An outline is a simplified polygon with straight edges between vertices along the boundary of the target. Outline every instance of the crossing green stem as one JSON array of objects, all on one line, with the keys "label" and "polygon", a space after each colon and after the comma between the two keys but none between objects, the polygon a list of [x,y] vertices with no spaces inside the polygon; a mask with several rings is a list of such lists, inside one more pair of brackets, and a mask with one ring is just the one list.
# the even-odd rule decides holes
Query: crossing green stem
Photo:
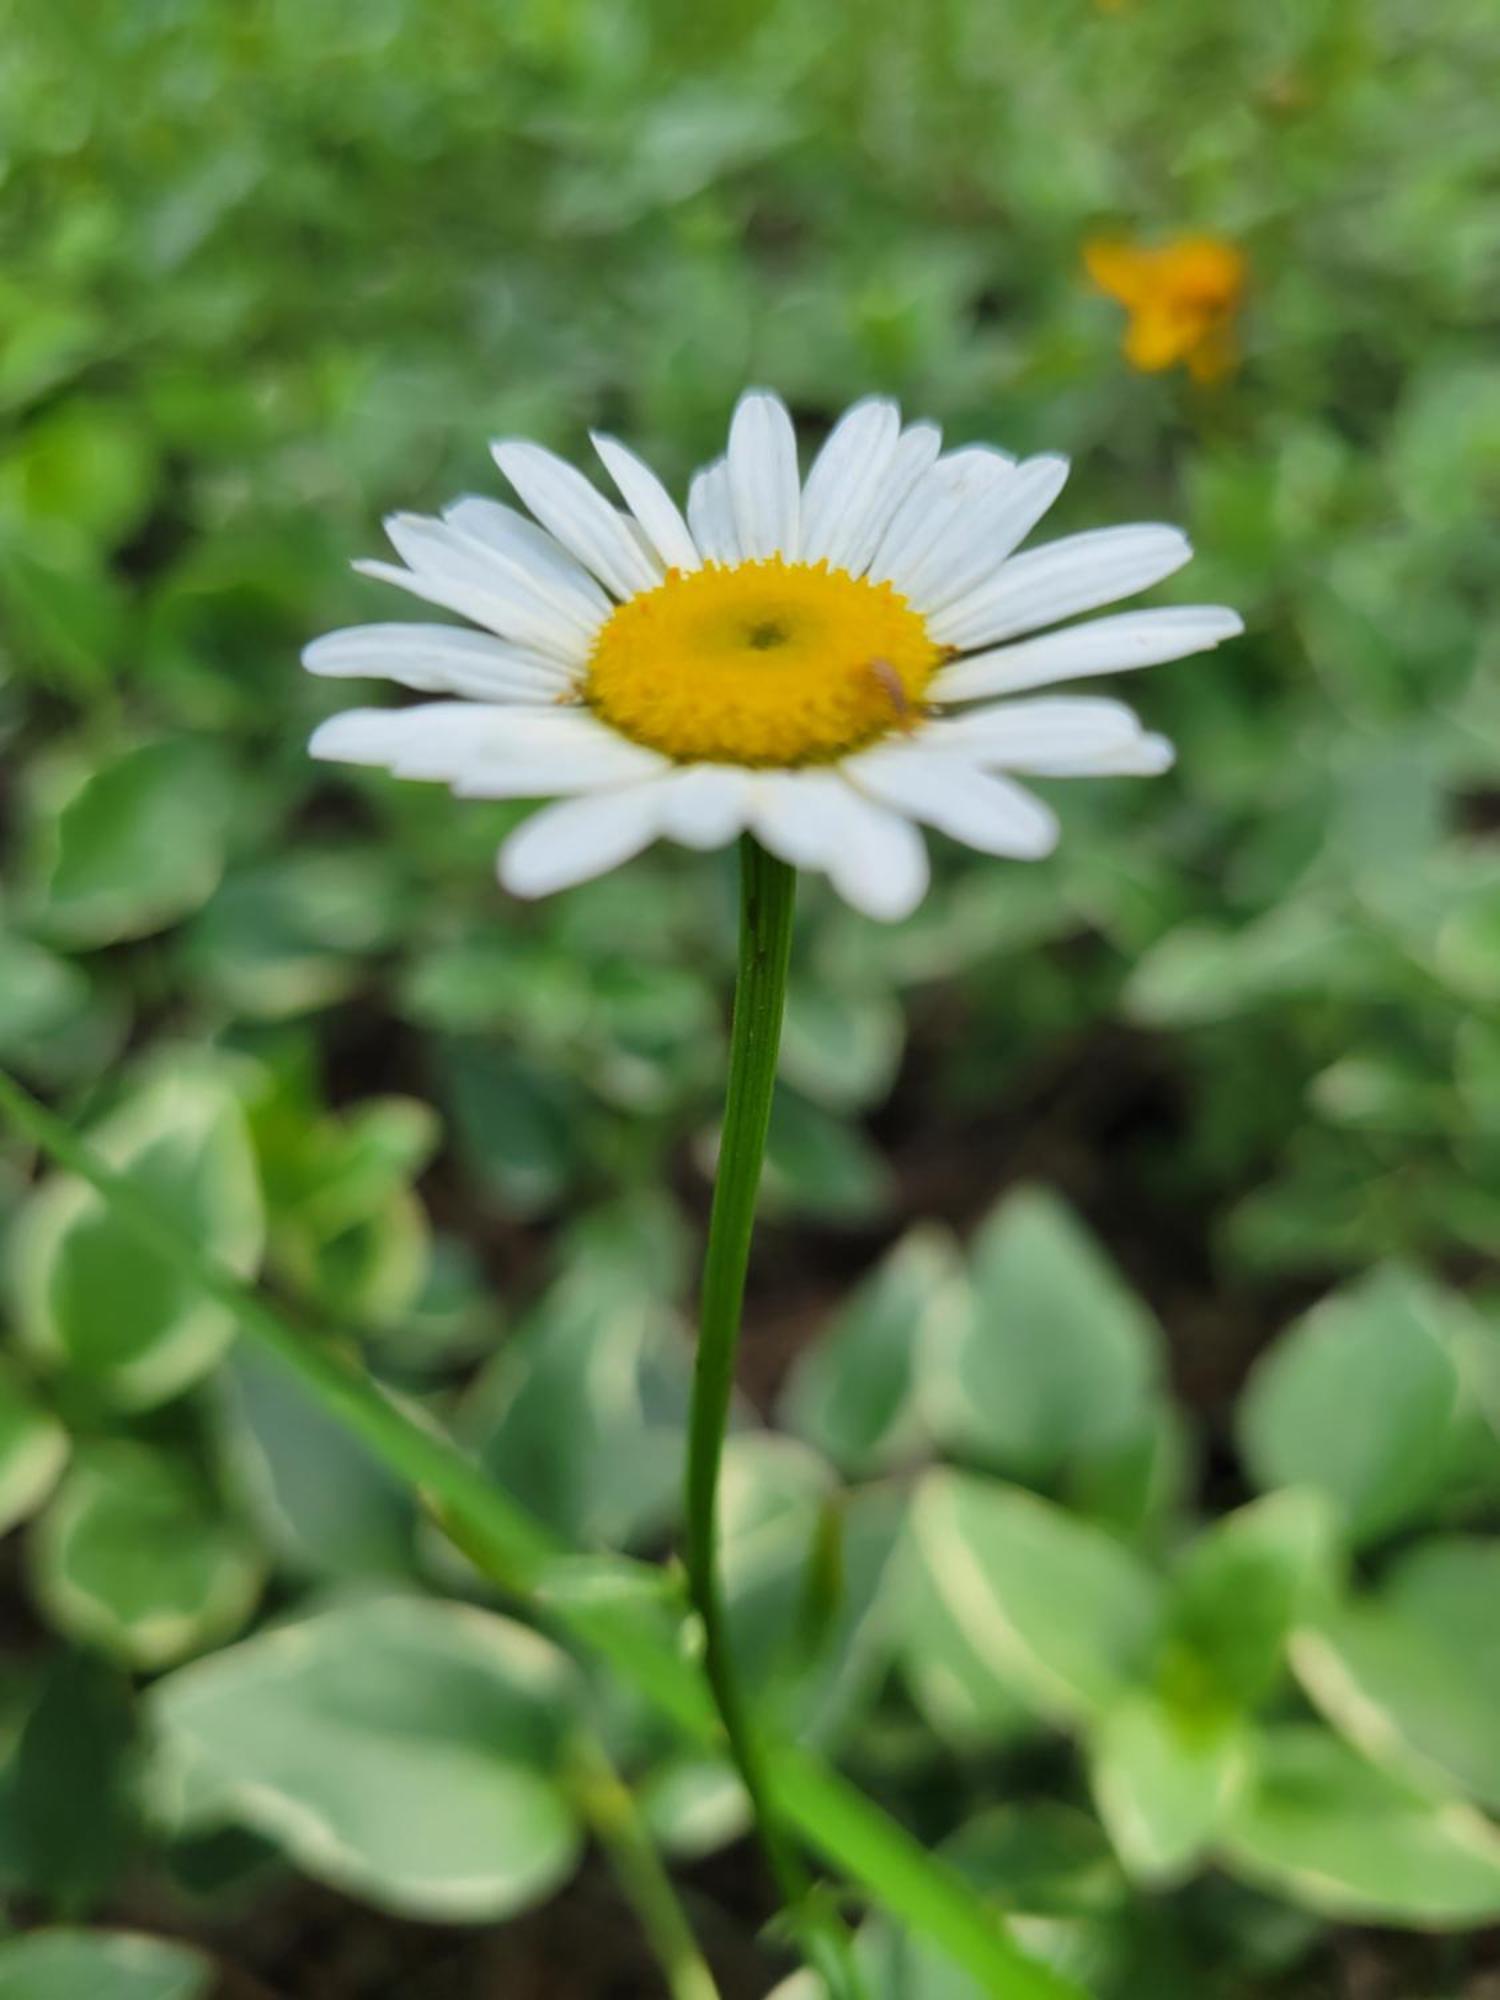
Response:
[{"label": "crossing green stem", "polygon": [[573,1778],[577,1800],[642,1926],[642,1930],[662,1970],[670,2000],[721,2000],[717,1987],[634,1796],[616,1770],[600,1738],[585,1733],[575,1745]]}]

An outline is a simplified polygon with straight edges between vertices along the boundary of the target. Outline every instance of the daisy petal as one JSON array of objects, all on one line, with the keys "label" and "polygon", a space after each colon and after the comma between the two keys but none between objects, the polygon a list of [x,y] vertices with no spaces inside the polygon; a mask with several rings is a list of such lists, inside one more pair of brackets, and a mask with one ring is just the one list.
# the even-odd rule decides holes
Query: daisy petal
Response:
[{"label": "daisy petal", "polygon": [[598,876],[643,851],[658,835],[659,799],[654,786],[632,785],[542,807],[508,838],[500,852],[498,866],[500,882],[510,893],[523,898],[541,897]]},{"label": "daisy petal", "polygon": [[751,775],[740,767],[703,764],[685,769],[662,781],[660,824],[663,835],[697,850],[722,847],[744,830],[751,792]]},{"label": "daisy petal", "polygon": [[1039,859],[1055,848],[1059,830],[1055,814],[1022,787],[978,768],[957,756],[936,755],[902,747],[869,751],[843,765],[850,779],[893,810],[919,820],[983,853],[1023,859]]},{"label": "daisy petal", "polygon": [[743,559],[731,503],[727,463],[722,457],[696,473],[690,483],[687,516],[692,536],[704,560],[726,566],[737,564]]},{"label": "daisy petal", "polygon": [[330,677],[379,677],[416,690],[443,692],[491,702],[554,702],[571,684],[567,671],[548,659],[484,634],[456,627],[408,623],[380,623],[347,628],[320,637],[304,649],[301,663],[314,674]]},{"label": "daisy petal", "polygon": [[1132,742],[1112,751],[1104,751],[1092,756],[1065,757],[1028,764],[1027,768],[1033,775],[1060,778],[1106,776],[1157,776],[1170,769],[1175,761],[1175,751],[1169,740],[1160,735],[1142,732]]},{"label": "daisy petal", "polygon": [[614,607],[595,579],[544,530],[515,510],[489,497],[465,496],[444,510],[442,521],[522,582],[526,583],[574,620],[585,635],[591,637]]},{"label": "daisy petal", "polygon": [[313,732],[308,751],[314,758],[384,767],[397,775],[444,778],[460,766],[474,738],[475,720],[489,713],[483,706],[463,701],[445,701],[400,708],[348,710],[327,719]]},{"label": "daisy petal", "polygon": [[795,435],[789,414],[778,397],[755,389],[740,397],[731,424],[727,455],[729,492],[739,545],[746,561],[779,555],[794,561],[799,553],[800,486]]},{"label": "daisy petal", "polygon": [[890,922],[910,914],[922,898],[928,882],[927,854],[920,836],[908,821],[861,794],[833,771],[761,772],[756,781],[751,803],[751,824],[764,845],[789,863],[825,872],[844,899],[867,915]]},{"label": "daisy petal", "polygon": [[904,594],[909,594],[910,581],[920,575],[926,557],[945,546],[950,532],[982,493],[1008,478],[1014,463],[1007,454],[988,447],[966,447],[940,458],[914,482],[904,501],[897,507],[868,567],[873,581],[889,581]]},{"label": "daisy petal", "polygon": [[941,753],[957,753],[982,766],[1030,771],[1065,760],[1115,754],[1138,742],[1142,730],[1132,709],[1118,701],[1095,697],[1044,697],[1036,699],[997,703],[929,723],[914,740],[919,747]]},{"label": "daisy petal", "polygon": [[499,584],[491,591],[424,576],[385,561],[362,559],[351,564],[357,573],[395,586],[419,598],[470,619],[504,639],[542,653],[566,667],[581,667],[587,659],[587,648],[570,625],[539,600]]},{"label": "daisy petal", "polygon": [[496,594],[497,598],[547,606],[585,636],[600,622],[597,608],[586,600],[571,602],[561,593],[563,609],[548,589],[549,579],[539,565],[521,562],[514,554],[502,555],[493,543],[485,543],[448,521],[411,513],[389,515],[383,525],[394,548],[411,570],[425,578]]},{"label": "daisy petal", "polygon": [[902,432],[881,483],[874,490],[864,519],[852,524],[840,565],[857,577],[865,574],[891,521],[919,479],[934,465],[940,452],[942,434],[938,426],[925,422],[912,425]]},{"label": "daisy petal", "polygon": [[474,620],[502,636],[572,663],[585,656],[590,642],[588,628],[577,612],[560,610],[534,578],[495,560],[490,552],[442,521],[413,513],[389,516],[384,524],[389,539],[408,567],[404,570],[383,562],[361,561],[353,565],[358,572],[392,583]]},{"label": "daisy petal", "polygon": [[965,515],[954,522],[952,531],[908,575],[903,589],[912,603],[929,617],[958,600],[991,576],[1036,525],[1056,499],[1069,473],[1066,458],[1044,454],[1017,465],[974,502]]},{"label": "daisy petal", "polygon": [[1210,606],[1171,607],[1118,614],[962,659],[939,672],[927,692],[937,702],[956,702],[1154,665],[1208,650],[1244,631],[1242,619],[1230,609]]},{"label": "daisy petal", "polygon": [[491,446],[496,462],[536,519],[620,600],[655,586],[662,578],[616,510],[578,470],[542,447],[525,440],[501,440]]},{"label": "daisy petal", "polygon": [[689,571],[701,567],[701,558],[681,512],[660,479],[644,461],[617,440],[604,434],[591,432],[592,443],[627,505],[665,567]]},{"label": "daisy petal", "polygon": [[830,567],[846,567],[849,553],[858,544],[864,526],[876,508],[898,444],[900,425],[898,405],[883,399],[867,399],[854,405],[834,426],[813,464],[804,487],[801,509],[801,555],[807,562],[827,561]]},{"label": "daisy petal", "polygon": [[308,749],[314,757],[383,767],[400,777],[445,781],[465,797],[535,797],[553,791],[573,792],[650,777],[672,769],[667,760],[619,737],[577,709],[510,709],[469,702],[439,702],[398,709],[351,710],[329,719],[315,732]]},{"label": "daisy petal", "polygon": [[1069,537],[1013,558],[998,573],[930,621],[932,636],[941,644],[967,650],[1056,623],[1079,612],[1133,594],[1165,578],[1189,560],[1192,552],[1186,537],[1176,528],[1151,524],[1093,531]]},{"label": "daisy petal", "polygon": [[544,710],[507,711],[499,725],[478,734],[451,780],[455,793],[464,797],[502,799],[540,797],[549,793],[569,794],[644,780],[673,771],[672,763],[657,752],[624,738],[580,708],[552,708]]}]

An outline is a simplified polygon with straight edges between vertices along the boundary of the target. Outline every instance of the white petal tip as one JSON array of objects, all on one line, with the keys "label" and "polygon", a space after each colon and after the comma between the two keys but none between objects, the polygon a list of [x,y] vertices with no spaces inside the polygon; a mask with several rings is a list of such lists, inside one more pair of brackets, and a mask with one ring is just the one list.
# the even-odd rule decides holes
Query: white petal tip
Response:
[{"label": "white petal tip", "polygon": [[386,712],[378,710],[357,710],[344,712],[327,719],[315,729],[308,743],[308,754],[318,760],[376,764],[386,762],[382,724],[389,719]]},{"label": "white petal tip", "polygon": [[549,893],[546,886],[530,879],[524,867],[518,868],[508,861],[506,851],[503,847],[497,855],[496,874],[501,887],[510,895],[520,900],[530,901],[536,900]]},{"label": "white petal tip", "polygon": [[1060,831],[1055,825],[1036,835],[1035,839],[1025,845],[1018,843],[1014,859],[1039,861],[1047,858],[1056,851],[1060,838]]}]

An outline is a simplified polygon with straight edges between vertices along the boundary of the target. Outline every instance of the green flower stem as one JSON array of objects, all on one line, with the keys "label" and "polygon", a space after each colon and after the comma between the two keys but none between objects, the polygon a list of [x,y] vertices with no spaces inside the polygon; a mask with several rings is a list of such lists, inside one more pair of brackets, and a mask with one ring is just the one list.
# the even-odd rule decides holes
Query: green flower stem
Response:
[{"label": "green flower stem", "polygon": [[773,1877],[803,1949],[839,2000],[859,1993],[843,1926],[813,1899],[813,1879],[772,1797],[758,1729],[743,1694],[729,1644],[717,1553],[719,1484],[756,1206],[774,1090],[786,991],[796,885],[794,870],[747,836],[742,839],[739,954],[724,1115],[701,1290],[698,1345],[689,1422],[685,1483],[686,1561],[689,1596],[702,1624],[705,1675]]},{"label": "green flower stem", "polygon": [[615,1769],[602,1743],[591,1734],[579,1738],[574,1750],[573,1791],[580,1808],[610,1862],[624,1894],[632,1906],[664,1976],[669,2000],[719,2000],[718,1990],[632,1792]]},{"label": "green flower stem", "polygon": [[[105,1163],[91,1144],[0,1069],[0,1112],[29,1143],[92,1187],[142,1243],[233,1314],[243,1333],[296,1377],[308,1399],[361,1439],[392,1472],[426,1497],[442,1527],[486,1575],[555,1628],[562,1627],[605,1659],[693,1741],[710,1746],[718,1735],[718,1720],[701,1678],[656,1620],[640,1615],[651,1594],[660,1595],[660,1574],[642,1565],[615,1564],[614,1574],[641,1587],[622,1601],[588,1587],[599,1565],[572,1553],[497,1487],[425,1418],[410,1414],[365,1374],[353,1344],[304,1325],[257,1293],[189,1238],[130,1179]],[[772,1742],[765,1755],[773,1799],[804,1839],[894,1918],[931,1939],[996,2000],[1087,2000],[1076,1985],[1021,1953],[992,1912],[962,1879],[844,1779],[792,1744]]]},{"label": "green flower stem", "polygon": [[705,1674],[773,1876],[804,1949],[838,1996],[858,1992],[842,1927],[810,1903],[813,1880],[771,1797],[761,1740],[739,1682],[728,1639],[717,1555],[718,1493],[756,1205],[774,1090],[787,983],[796,883],[795,871],[746,835],[741,842],[741,898],[739,952],[724,1115],[701,1290],[698,1345],[689,1422],[685,1484],[686,1562],[689,1594],[702,1626]]}]

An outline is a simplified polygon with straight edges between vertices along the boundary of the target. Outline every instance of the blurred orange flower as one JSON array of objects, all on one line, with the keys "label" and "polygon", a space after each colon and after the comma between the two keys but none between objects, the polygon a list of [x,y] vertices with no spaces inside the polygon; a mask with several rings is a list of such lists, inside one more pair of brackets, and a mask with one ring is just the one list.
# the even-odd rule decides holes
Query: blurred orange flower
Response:
[{"label": "blurred orange flower", "polygon": [[1125,307],[1128,318],[1123,350],[1130,365],[1144,372],[1157,372],[1183,363],[1201,383],[1220,379],[1235,367],[1234,320],[1244,296],[1247,272],[1245,256],[1237,246],[1220,238],[1205,236],[1182,236],[1153,249],[1120,239],[1094,238],[1084,246],[1084,264],[1094,285]]}]

